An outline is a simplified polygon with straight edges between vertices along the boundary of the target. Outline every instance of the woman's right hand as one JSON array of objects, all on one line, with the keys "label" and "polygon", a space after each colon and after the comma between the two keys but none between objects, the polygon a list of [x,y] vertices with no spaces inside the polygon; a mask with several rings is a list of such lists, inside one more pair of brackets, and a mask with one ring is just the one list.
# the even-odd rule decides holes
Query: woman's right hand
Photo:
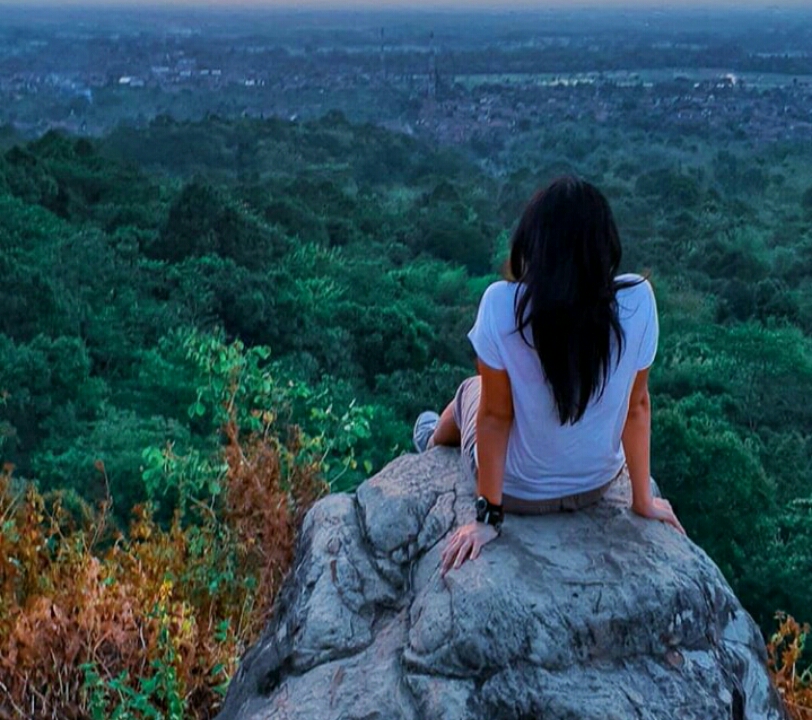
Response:
[{"label": "woman's right hand", "polygon": [[650,519],[659,520],[673,526],[684,536],[686,533],[674,512],[669,501],[663,498],[655,497],[646,504],[642,506],[638,506],[633,503],[631,508],[636,514]]}]

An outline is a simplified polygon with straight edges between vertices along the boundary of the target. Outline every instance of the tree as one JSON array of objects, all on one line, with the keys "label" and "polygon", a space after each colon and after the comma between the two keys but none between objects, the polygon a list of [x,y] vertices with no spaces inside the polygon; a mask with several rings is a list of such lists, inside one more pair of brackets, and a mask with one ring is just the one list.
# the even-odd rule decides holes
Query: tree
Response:
[{"label": "tree", "polygon": [[102,379],[91,377],[91,360],[82,342],[76,338],[61,337],[55,339],[40,335],[28,343],[16,343],[5,335],[0,335],[0,390],[5,400],[0,409],[0,422],[4,422],[14,435],[4,450],[4,457],[19,467],[24,475],[31,471],[33,454],[43,447],[54,447],[67,444],[87,430],[87,424],[95,419],[101,410],[108,388]]},{"label": "tree", "polygon": [[214,255],[232,259],[240,265],[253,266],[263,266],[286,249],[287,242],[283,235],[276,229],[263,223],[248,212],[239,208],[224,192],[201,180],[196,180],[186,185],[170,206],[168,217],[159,239],[150,250],[153,256],[171,262],[178,262],[187,258]]},{"label": "tree", "polygon": [[804,211],[808,216],[812,215],[812,186],[809,186],[804,192],[801,199],[801,206]]},{"label": "tree", "polygon": [[[730,424],[720,418],[720,404],[701,395],[693,395],[676,402],[661,402],[654,415],[652,437],[653,472],[666,496],[671,499],[686,531],[713,558],[750,611],[766,621],[776,609],[756,603],[756,599],[742,593],[748,578],[762,564],[771,536],[771,523],[777,512],[774,487],[769,480],[752,443],[743,440]],[[770,595],[766,588],[759,601]]]}]

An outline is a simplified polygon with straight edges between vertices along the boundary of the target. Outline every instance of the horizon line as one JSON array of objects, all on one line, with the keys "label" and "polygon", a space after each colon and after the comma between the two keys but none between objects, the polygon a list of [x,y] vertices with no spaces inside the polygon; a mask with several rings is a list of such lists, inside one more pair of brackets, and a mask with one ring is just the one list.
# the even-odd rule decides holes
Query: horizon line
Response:
[{"label": "horizon line", "polygon": [[337,13],[363,12],[368,13],[456,14],[486,12],[490,14],[539,13],[564,10],[597,12],[604,11],[643,11],[667,14],[683,12],[738,11],[770,13],[787,10],[807,10],[812,16],[812,6],[808,0],[786,0],[766,3],[762,0],[715,0],[705,3],[689,0],[683,4],[667,6],[656,0],[641,0],[637,2],[626,0],[548,0],[542,5],[531,0],[514,0],[504,3],[497,0],[473,0],[464,6],[453,0],[437,0],[425,5],[420,1],[395,0],[391,5],[381,7],[381,0],[357,0],[351,4],[345,4],[339,0],[285,0],[271,4],[266,0],[173,0],[161,2],[157,0],[39,0],[25,2],[18,0],[0,0],[0,8],[24,11],[49,10],[89,10],[93,11],[126,10],[169,12],[181,10],[212,11],[310,13],[314,12]]}]

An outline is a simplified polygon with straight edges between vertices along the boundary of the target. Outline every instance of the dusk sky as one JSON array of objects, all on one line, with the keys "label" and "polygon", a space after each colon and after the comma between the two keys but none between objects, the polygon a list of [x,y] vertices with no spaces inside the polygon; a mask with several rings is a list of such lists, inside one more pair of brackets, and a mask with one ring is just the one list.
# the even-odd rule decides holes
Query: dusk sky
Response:
[{"label": "dusk sky", "polygon": [[25,2],[18,0],[0,0],[0,6],[33,7],[51,6],[56,7],[148,7],[178,8],[187,7],[226,9],[231,8],[302,9],[320,8],[349,10],[358,9],[455,9],[461,10],[472,9],[506,10],[514,9],[542,9],[546,7],[621,8],[643,7],[652,9],[721,8],[810,8],[810,0],[781,0],[769,2],[757,0],[670,0],[658,2],[654,0],[549,0],[530,2],[519,0],[508,0],[502,3],[491,0],[386,0],[178,0],[163,0],[156,2],[141,0],[52,0],[43,2],[36,0]]}]

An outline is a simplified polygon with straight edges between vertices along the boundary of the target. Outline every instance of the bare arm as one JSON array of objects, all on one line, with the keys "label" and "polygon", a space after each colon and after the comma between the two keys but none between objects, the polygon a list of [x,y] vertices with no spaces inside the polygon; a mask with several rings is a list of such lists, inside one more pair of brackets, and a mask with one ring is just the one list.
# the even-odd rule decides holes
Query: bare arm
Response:
[{"label": "bare arm", "polygon": [[[502,504],[505,459],[509,435],[514,413],[509,377],[505,371],[491,368],[480,361],[478,365],[481,379],[481,394],[477,417],[477,448],[478,464],[477,493],[497,505]],[[497,537],[498,531],[490,525],[472,522],[457,529],[442,554],[441,571],[444,576],[451,568],[457,569],[468,559],[476,559],[483,546]]]},{"label": "bare arm", "polygon": [[650,477],[650,443],[651,409],[648,381],[649,369],[637,372],[632,389],[627,417],[622,436],[623,445],[632,486],[632,507],[637,511],[650,505],[652,500]]},{"label": "bare arm", "polygon": [[644,517],[664,521],[684,533],[683,529],[667,500],[652,497],[650,474],[651,404],[648,388],[649,369],[645,369],[637,372],[631,393],[628,413],[622,436],[622,440],[632,487],[632,511]]},{"label": "bare arm", "polygon": [[477,415],[478,493],[494,504],[502,505],[502,498],[505,460],[509,435],[514,415],[510,381],[506,371],[492,369],[479,360],[478,367],[481,379],[481,397]]}]

